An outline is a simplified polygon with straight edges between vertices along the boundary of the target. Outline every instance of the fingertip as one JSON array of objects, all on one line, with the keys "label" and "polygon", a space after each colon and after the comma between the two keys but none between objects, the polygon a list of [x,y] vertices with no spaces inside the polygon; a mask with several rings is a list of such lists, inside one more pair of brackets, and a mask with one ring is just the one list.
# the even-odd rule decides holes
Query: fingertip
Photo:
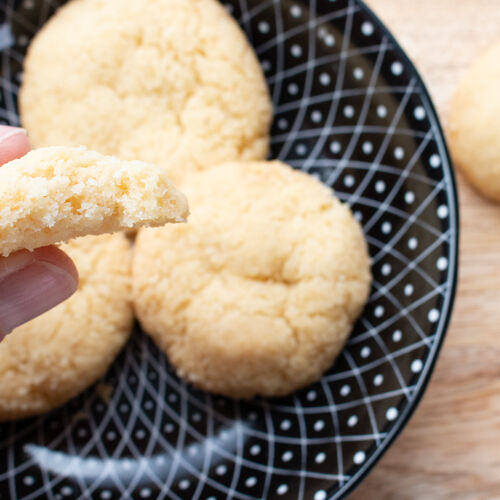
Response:
[{"label": "fingertip", "polygon": [[[13,271],[0,279],[0,340],[14,329],[49,310],[70,297],[78,289],[78,274],[73,262],[66,254],[56,247],[50,246],[37,249],[30,253],[32,258],[27,260],[25,267],[19,266],[19,260],[16,261]],[[4,269],[8,267],[10,256],[4,259]]]},{"label": "fingertip", "polygon": [[23,128],[0,125],[0,165],[8,162],[23,156],[30,151],[30,144],[25,130]]},{"label": "fingertip", "polygon": [[78,271],[74,263],[70,257],[58,247],[53,245],[42,247],[34,250],[33,255],[35,260],[46,262],[59,268],[72,277],[75,283],[74,286],[76,291],[78,284]]}]

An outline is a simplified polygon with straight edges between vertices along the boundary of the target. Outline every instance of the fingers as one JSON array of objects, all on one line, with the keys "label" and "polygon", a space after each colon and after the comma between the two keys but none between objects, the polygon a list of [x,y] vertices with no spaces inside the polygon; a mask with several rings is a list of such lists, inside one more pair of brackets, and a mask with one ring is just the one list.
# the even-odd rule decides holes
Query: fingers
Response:
[{"label": "fingers", "polygon": [[8,333],[18,326],[49,310],[72,295],[76,291],[78,284],[78,273],[72,261],[64,252],[53,246],[38,248],[32,252],[22,250],[4,258],[0,257],[0,341]]},{"label": "fingers", "polygon": [[10,126],[0,125],[0,165],[25,155],[30,149],[29,141],[24,129]]},{"label": "fingers", "polygon": [[[15,328],[52,308],[69,297],[76,291],[78,284],[78,276],[76,268],[71,260],[64,252],[53,246],[36,249],[32,252],[22,250],[13,254],[6,258],[0,257],[0,342],[4,336]],[[25,155],[30,149],[29,141],[24,129],[0,125],[0,165]]]}]

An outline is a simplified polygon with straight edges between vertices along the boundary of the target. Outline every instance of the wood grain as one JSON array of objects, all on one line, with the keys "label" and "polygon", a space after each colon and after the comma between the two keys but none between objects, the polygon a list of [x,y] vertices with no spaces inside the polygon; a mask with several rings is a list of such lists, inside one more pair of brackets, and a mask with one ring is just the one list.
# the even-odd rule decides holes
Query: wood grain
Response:
[{"label": "wood grain", "polygon": [[[457,500],[500,499],[500,206],[484,200],[470,188],[458,174],[461,215],[460,269],[458,293],[451,325],[432,380],[422,402],[406,429],[364,482],[351,496],[352,500],[371,499],[452,499]],[[422,74],[445,125],[449,100],[460,75],[477,54],[500,36],[500,0],[367,0],[368,4],[389,27]]]}]

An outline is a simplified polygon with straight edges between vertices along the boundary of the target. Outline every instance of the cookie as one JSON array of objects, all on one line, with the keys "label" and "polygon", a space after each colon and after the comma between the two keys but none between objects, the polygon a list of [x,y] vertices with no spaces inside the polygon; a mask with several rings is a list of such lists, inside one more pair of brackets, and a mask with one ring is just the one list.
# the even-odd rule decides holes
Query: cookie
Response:
[{"label": "cookie", "polygon": [[175,183],[186,172],[204,169],[228,160],[264,159],[267,155],[272,107],[263,74],[254,52],[236,22],[217,0],[73,0],[60,9],[35,37],[28,50],[20,96],[21,119],[34,146],[83,146],[126,159],[138,159],[166,167]]},{"label": "cookie", "polygon": [[500,202],[500,47],[500,42],[498,42],[483,54],[469,67],[459,84],[451,104],[449,119],[448,135],[450,148],[454,161],[474,187],[481,193],[492,200]]},{"label": "cookie", "polygon": [[133,314],[130,299],[130,274],[131,254],[129,241],[121,234],[89,236],[62,245],[62,249],[68,253],[75,263],[80,275],[79,288],[71,298],[46,313],[17,328],[0,343],[0,420],[17,419],[43,413],[61,405],[88,387],[104,374],[129,337],[133,319]]},{"label": "cookie", "polygon": [[31,249],[89,234],[109,233],[141,226],[156,226],[171,222],[185,221],[188,213],[188,206],[184,195],[174,187],[163,170],[153,165],[137,161],[126,162],[81,148],[53,147],[33,150],[21,158],[7,163],[0,168],[0,254],[4,256],[21,248]]},{"label": "cookie", "polygon": [[133,294],[136,313],[143,328],[166,354],[181,376],[202,389],[232,397],[273,396],[285,395],[320,378],[321,374],[330,367],[343,346],[367,299],[371,281],[369,256],[361,228],[346,205],[341,204],[328,188],[310,176],[277,162],[230,163],[187,177],[182,186],[191,198],[192,212],[189,224],[155,229],[140,230],[135,245],[133,260]]}]

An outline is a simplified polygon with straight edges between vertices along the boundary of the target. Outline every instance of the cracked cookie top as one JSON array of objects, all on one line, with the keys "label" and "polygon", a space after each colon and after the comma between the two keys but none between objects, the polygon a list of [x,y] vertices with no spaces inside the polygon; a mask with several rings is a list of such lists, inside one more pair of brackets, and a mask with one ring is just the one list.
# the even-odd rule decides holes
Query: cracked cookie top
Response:
[{"label": "cracked cookie top", "polygon": [[115,155],[124,159],[148,161],[165,167],[175,183],[187,172],[204,169],[229,160],[265,159],[268,149],[272,106],[263,73],[251,46],[236,22],[216,0],[73,0],[58,10],[35,37],[28,50],[20,96],[21,119],[34,147],[53,146],[85,146],[105,154]]},{"label": "cracked cookie top", "polygon": [[136,241],[133,262],[133,290],[136,312],[143,327],[166,353],[180,375],[205,390],[236,397],[269,396],[284,395],[318,379],[339,353],[367,299],[371,280],[369,256],[361,228],[348,207],[337,200],[331,190],[310,176],[276,161],[269,162],[230,163],[187,177],[181,186],[190,198],[192,213],[188,224],[140,231]]}]

